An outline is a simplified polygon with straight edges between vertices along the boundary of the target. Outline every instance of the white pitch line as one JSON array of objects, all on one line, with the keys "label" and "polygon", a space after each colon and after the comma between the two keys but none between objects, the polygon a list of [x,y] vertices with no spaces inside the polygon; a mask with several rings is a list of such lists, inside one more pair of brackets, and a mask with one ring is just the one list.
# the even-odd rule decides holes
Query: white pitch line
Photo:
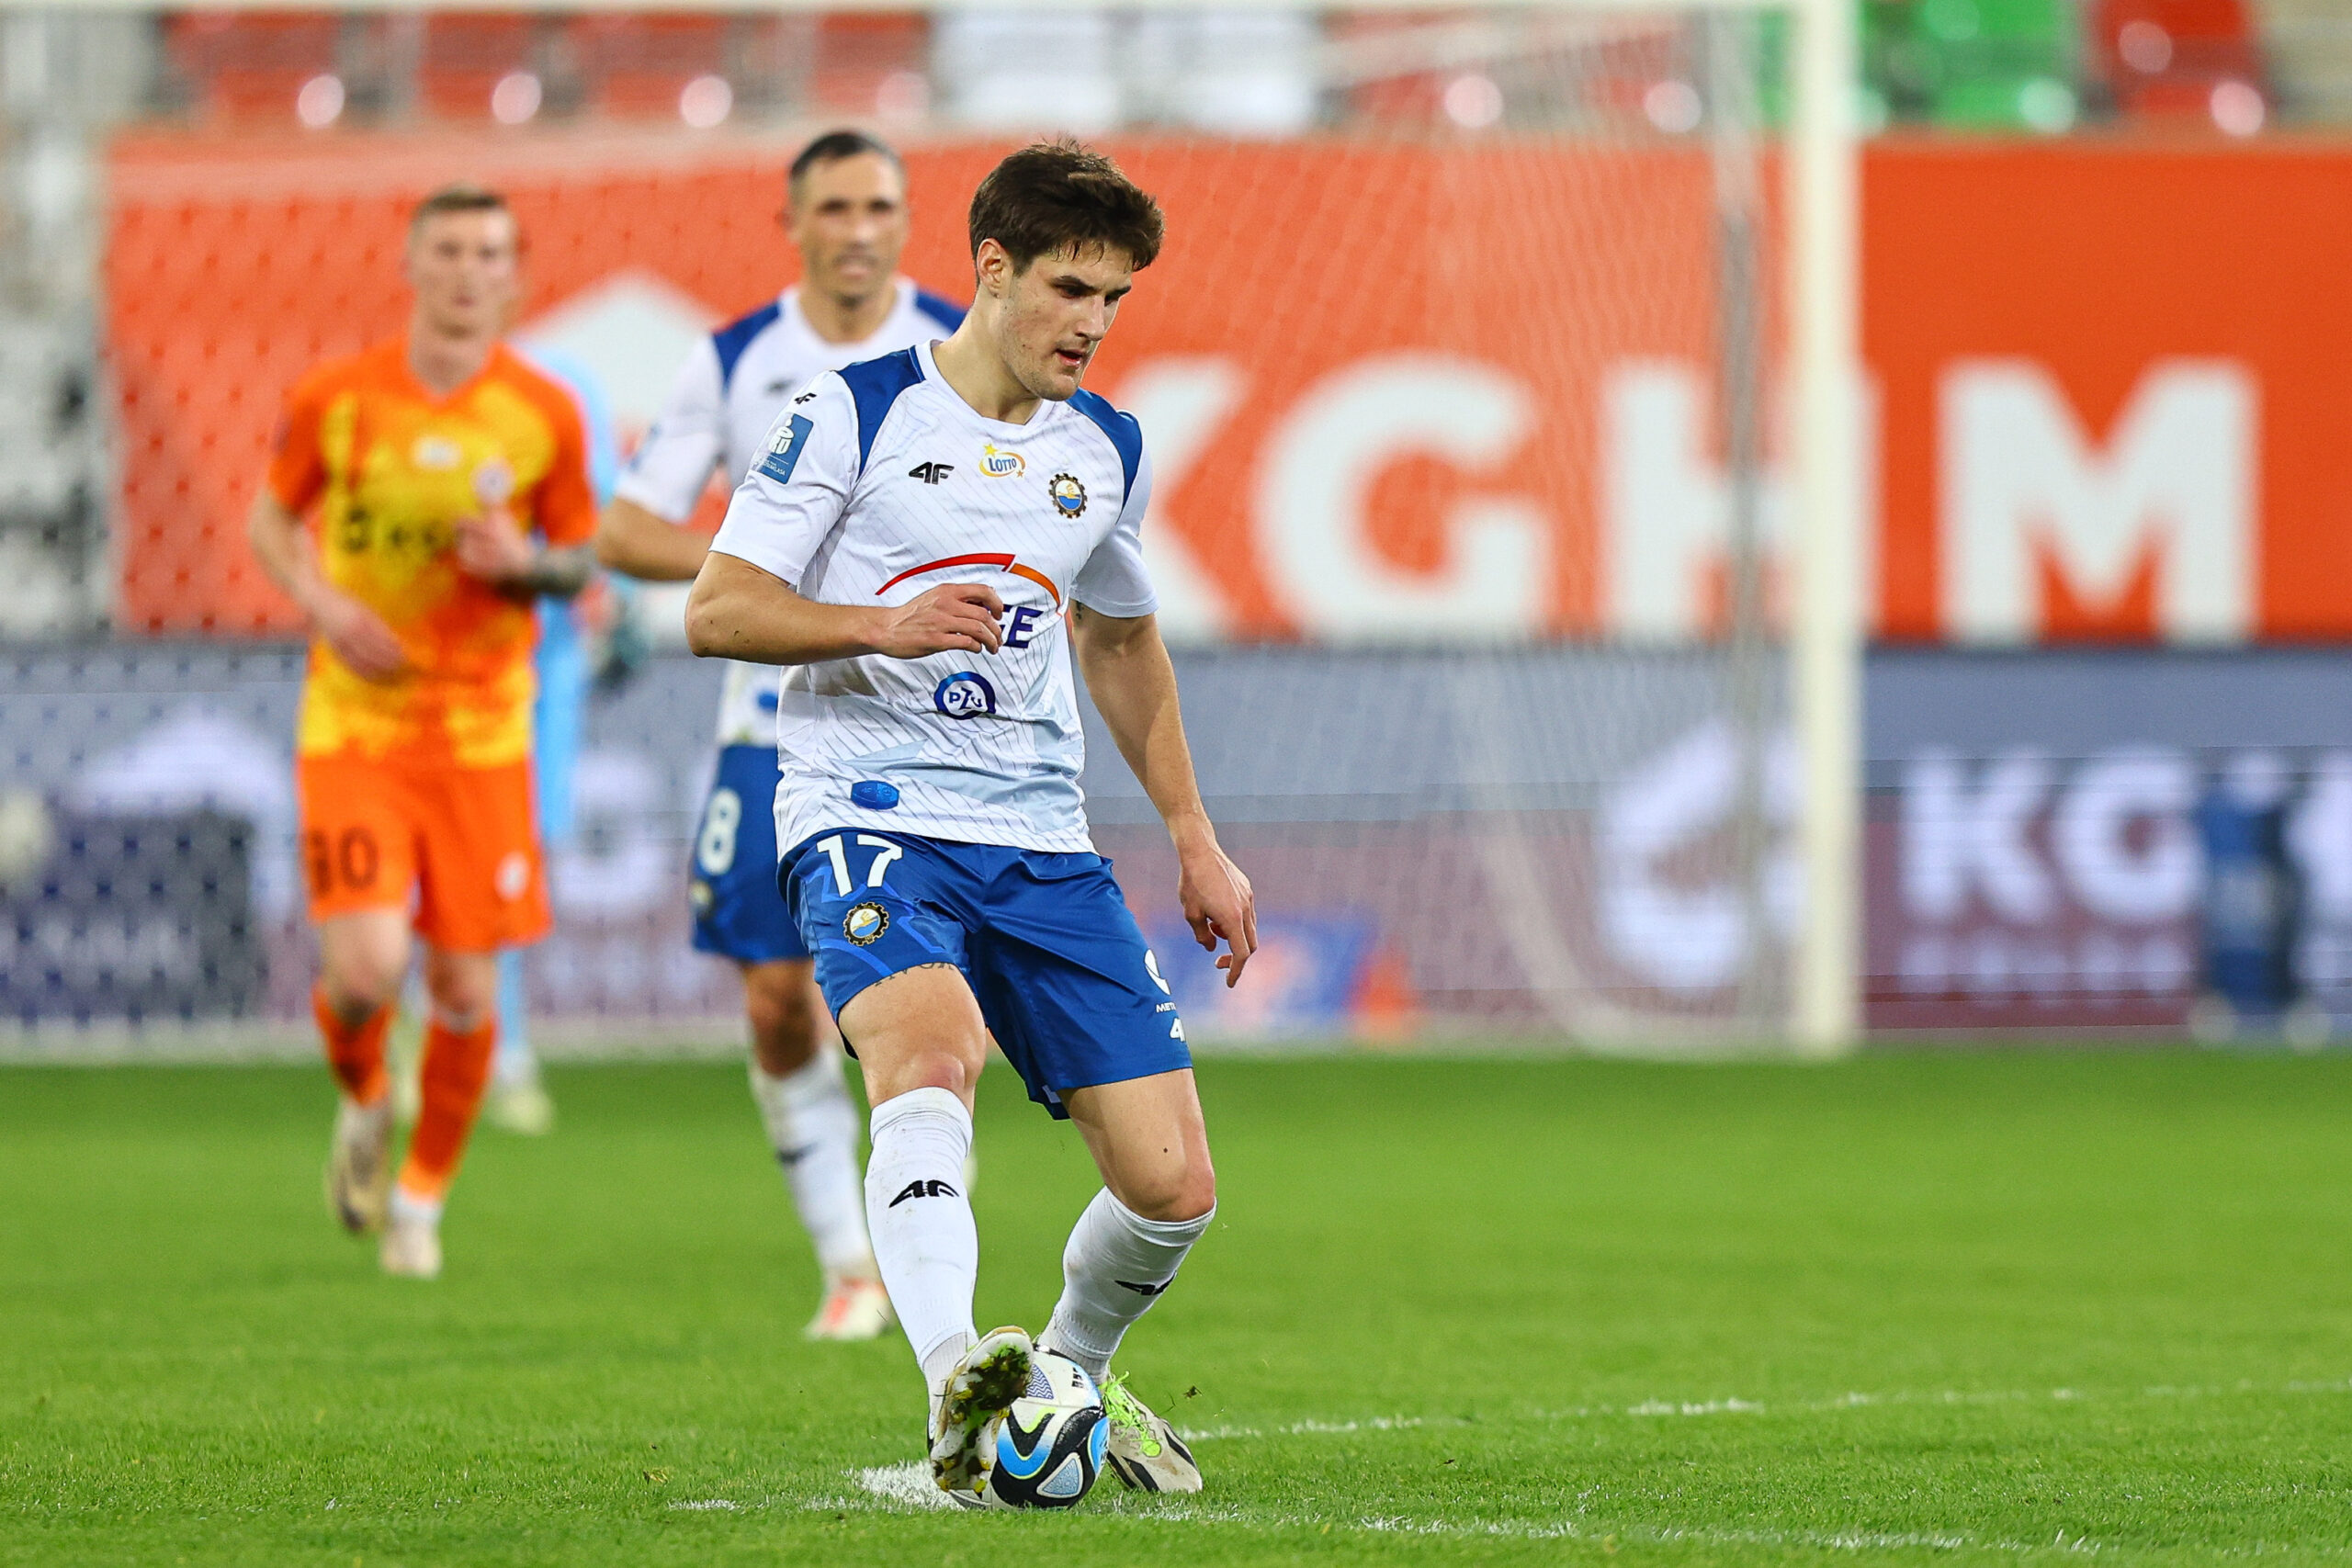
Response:
[{"label": "white pitch line", "polygon": [[[1893,1550],[1982,1551],[2008,1555],[2095,1555],[2112,1545],[2060,1531],[2047,1543],[1981,1539],[1959,1532],[1785,1531],[1652,1525],[1605,1526],[1580,1519],[1552,1521],[1418,1519],[1407,1517],[1322,1517],[1157,1497],[1112,1504],[1120,1517],[1171,1522],[1395,1534],[1724,1545],[1793,1546],[1856,1552]],[[2018,1403],[2084,1404],[2110,1400],[2191,1400],[2234,1393],[2352,1394],[2352,1379],[2261,1384],[2247,1380],[2232,1386],[2154,1385],[2107,1394],[2067,1387],[2044,1390],[1849,1393],[1830,1398],[1771,1404],[1736,1398],[1693,1401],[1647,1400],[1630,1406],[1598,1406],[1472,1419],[1451,1416],[1384,1416],[1346,1419],[1309,1418],[1260,1427],[1231,1424],[1179,1430],[1191,1442],[1432,1429],[1500,1428],[1514,1425],[1595,1418],[1702,1418],[1729,1416],[1848,1412],[1882,1405],[1927,1404],[1962,1405]],[[805,1505],[809,1510],[929,1512],[956,1507],[932,1483],[926,1464],[914,1462],[852,1472],[862,1496],[815,1499]],[[2284,1548],[2256,1543],[2204,1549],[2217,1556],[2265,1555]],[[2345,1557],[2345,1549],[2297,1546],[2292,1550]],[[730,1506],[714,1504],[673,1504],[676,1506]]]},{"label": "white pitch line", "polygon": [[1603,1418],[1699,1418],[1726,1416],[1842,1412],[1882,1405],[2052,1404],[2201,1399],[2235,1393],[2352,1394],[2352,1379],[2263,1384],[2247,1380],[2231,1386],[2155,1385],[2108,1393],[2063,1386],[2041,1391],[1849,1392],[1829,1398],[1770,1403],[1734,1396],[1697,1401],[1653,1399],[1624,1406],[1604,1404],[1469,1418],[1442,1416],[1307,1419],[1262,1426],[1234,1423],[1177,1429],[1187,1442],[1430,1428],[1455,1428]]},{"label": "white pitch line", "polygon": [[[1979,1550],[2020,1556],[2052,1551],[2092,1555],[2101,1544],[2060,1533],[2052,1542],[2040,1544],[1981,1539],[1957,1532],[1919,1532],[1731,1530],[1694,1527],[1599,1524],[1581,1519],[1547,1521],[1420,1519],[1404,1516],[1350,1517],[1253,1510],[1230,1506],[1157,1498],[1116,1510],[1120,1517],[1142,1521],[1235,1526],[1265,1529],[1298,1529],[1366,1533],[1496,1539],[1793,1546],[1857,1552],[1895,1549]],[[954,1511],[954,1506],[933,1485],[926,1464],[914,1462],[854,1471],[852,1477],[866,1495],[864,1498],[820,1498],[806,1505],[812,1511],[868,1511],[878,1506],[890,1512]]]},{"label": "white pitch line", "polygon": [[[865,1468],[854,1472],[854,1480],[871,1496],[905,1511],[947,1511],[958,1507],[935,1484],[927,1463],[919,1461],[896,1465]],[[810,1505],[811,1508],[838,1506],[835,1503],[824,1502]]]}]

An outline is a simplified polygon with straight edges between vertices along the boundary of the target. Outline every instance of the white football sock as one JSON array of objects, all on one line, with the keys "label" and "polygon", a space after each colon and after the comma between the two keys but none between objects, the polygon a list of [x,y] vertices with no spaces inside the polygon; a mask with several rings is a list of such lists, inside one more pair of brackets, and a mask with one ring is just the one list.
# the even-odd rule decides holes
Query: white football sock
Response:
[{"label": "white football sock", "polygon": [[1126,1329],[1149,1309],[1171,1282],[1185,1256],[1213,1221],[1215,1211],[1188,1221],[1162,1222],[1144,1218],[1124,1205],[1107,1189],[1099,1192],[1075,1224],[1064,1254],[1065,1289],[1038,1343],[1081,1364],[1098,1381],[1107,1375],[1109,1363]]},{"label": "white football sock", "polygon": [[971,1117],[956,1096],[944,1089],[926,1088],[909,1091],[874,1107],[865,1191],[873,1250],[894,1308],[930,1383],[936,1389],[944,1370],[977,1339],[972,1308],[978,1260],[976,1224],[962,1186],[964,1160],[972,1140]]},{"label": "white football sock", "polygon": [[421,1224],[436,1227],[440,1222],[445,1205],[441,1199],[419,1196],[396,1183],[391,1190],[390,1197],[390,1216],[397,1223]]},{"label": "white football sock", "polygon": [[876,1268],[867,1233],[859,1170],[855,1108],[843,1078],[839,1055],[828,1045],[800,1069],[780,1077],[769,1076],[754,1058],[749,1066],[751,1089],[797,1213],[813,1243],[818,1260],[829,1274],[872,1278]]}]

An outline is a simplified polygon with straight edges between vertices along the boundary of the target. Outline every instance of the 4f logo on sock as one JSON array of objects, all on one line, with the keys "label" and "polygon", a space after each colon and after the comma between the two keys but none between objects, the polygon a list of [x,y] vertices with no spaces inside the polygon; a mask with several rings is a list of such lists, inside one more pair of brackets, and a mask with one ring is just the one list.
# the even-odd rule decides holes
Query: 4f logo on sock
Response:
[{"label": "4f logo on sock", "polygon": [[944,1180],[934,1179],[912,1180],[893,1198],[888,1207],[893,1208],[911,1199],[960,1196],[959,1190]]},{"label": "4f logo on sock", "polygon": [[1148,1298],[1155,1298],[1165,1292],[1172,1283],[1172,1278],[1156,1284],[1129,1281],[1122,1280],[1114,1280],[1120,1286]]}]

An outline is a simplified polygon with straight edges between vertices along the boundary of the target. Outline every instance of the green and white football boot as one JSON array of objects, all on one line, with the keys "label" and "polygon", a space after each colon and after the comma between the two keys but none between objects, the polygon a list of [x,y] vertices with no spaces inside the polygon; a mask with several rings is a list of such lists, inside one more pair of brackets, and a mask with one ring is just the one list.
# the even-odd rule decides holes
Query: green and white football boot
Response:
[{"label": "green and white football boot", "polygon": [[1103,1381],[1102,1392],[1110,1428],[1105,1462],[1113,1474],[1132,1490],[1166,1493],[1198,1493],[1203,1487],[1202,1475],[1191,1453],[1167,1421],[1151,1411],[1127,1388],[1124,1375],[1114,1375]]},{"label": "green and white football boot", "polygon": [[1028,1387],[1034,1348],[1030,1336],[1019,1327],[1000,1327],[983,1336],[966,1353],[951,1373],[932,1416],[930,1458],[934,1483],[961,1504],[978,1505],[994,1463],[995,1445],[1003,1416]]}]

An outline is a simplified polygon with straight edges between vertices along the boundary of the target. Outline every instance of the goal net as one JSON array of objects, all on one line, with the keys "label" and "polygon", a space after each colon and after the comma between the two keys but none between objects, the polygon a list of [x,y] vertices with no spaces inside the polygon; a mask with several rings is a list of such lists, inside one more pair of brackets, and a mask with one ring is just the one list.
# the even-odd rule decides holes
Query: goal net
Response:
[{"label": "goal net", "polygon": [[[914,220],[902,270],[937,294],[968,294],[963,210],[980,175],[1025,138],[1067,131],[1107,149],[1167,209],[1170,244],[1126,304],[1089,383],[1141,419],[1159,474],[1148,538],[1204,790],[1228,847],[1258,882],[1266,945],[1243,988],[1225,993],[1182,931],[1165,835],[1099,728],[1087,780],[1095,824],[1199,1039],[1566,1035],[1597,1044],[1784,1037],[1798,1002],[1805,773],[1787,634],[1810,595],[1790,547],[1806,506],[1803,355],[1797,21],[1773,7],[1569,5],[1415,12],[1288,8],[881,12],[174,11],[11,18],[0,46],[50,96],[22,115],[65,194],[15,230],[16,269],[86,309],[87,470],[95,526],[18,529],[17,679],[0,700],[23,744],[0,788],[19,945],[0,950],[0,1007],[21,1022],[299,1018],[307,976],[287,774],[300,626],[245,551],[241,529],[282,391],[311,364],[400,328],[401,223],[426,189],[461,176],[505,190],[527,235],[530,299],[516,336],[593,383],[623,450],[645,427],[695,336],[774,296],[797,269],[777,221],[786,164],[811,135],[854,123],[904,151]],[[734,1010],[725,973],[684,949],[686,858],[707,776],[717,673],[681,650],[676,594],[646,592],[597,621],[616,682],[588,699],[570,824],[551,850],[559,930],[532,957],[535,1002],[552,1030],[665,1039]],[[55,894],[57,866],[153,854],[159,832],[198,868],[148,911]],[[26,310],[0,353],[35,342]]]}]

